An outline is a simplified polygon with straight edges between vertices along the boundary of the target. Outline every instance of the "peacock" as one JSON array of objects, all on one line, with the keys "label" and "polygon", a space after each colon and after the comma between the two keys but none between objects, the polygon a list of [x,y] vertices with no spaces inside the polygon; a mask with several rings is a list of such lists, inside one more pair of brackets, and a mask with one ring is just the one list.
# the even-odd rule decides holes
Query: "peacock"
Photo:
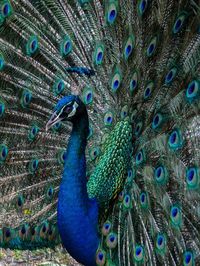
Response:
[{"label": "peacock", "polygon": [[177,265],[193,266],[200,265],[200,92],[200,2],[196,0],[105,0],[0,0],[0,207],[0,247],[5,249],[28,250],[51,248],[52,250],[61,243],[71,256],[85,266]]}]

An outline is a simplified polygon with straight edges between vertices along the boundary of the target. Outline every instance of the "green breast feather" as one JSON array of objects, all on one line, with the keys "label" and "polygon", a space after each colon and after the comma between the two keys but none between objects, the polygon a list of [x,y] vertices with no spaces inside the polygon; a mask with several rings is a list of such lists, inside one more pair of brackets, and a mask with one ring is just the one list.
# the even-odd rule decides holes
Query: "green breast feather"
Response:
[{"label": "green breast feather", "polygon": [[129,166],[130,147],[132,136],[132,127],[128,120],[124,120],[117,123],[115,127],[109,136],[108,136],[103,145],[102,154],[99,159],[97,166],[91,176],[87,184],[87,188],[88,194],[90,198],[96,198],[100,203],[107,202],[117,195],[122,188],[127,172],[128,164]]}]

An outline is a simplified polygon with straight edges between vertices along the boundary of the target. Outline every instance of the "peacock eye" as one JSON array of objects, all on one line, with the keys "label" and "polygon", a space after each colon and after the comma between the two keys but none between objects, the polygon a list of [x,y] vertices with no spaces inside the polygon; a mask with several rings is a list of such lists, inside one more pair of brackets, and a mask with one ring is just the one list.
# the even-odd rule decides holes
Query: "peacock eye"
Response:
[{"label": "peacock eye", "polygon": [[70,113],[72,109],[72,106],[66,106],[64,109],[65,114],[66,113]]}]

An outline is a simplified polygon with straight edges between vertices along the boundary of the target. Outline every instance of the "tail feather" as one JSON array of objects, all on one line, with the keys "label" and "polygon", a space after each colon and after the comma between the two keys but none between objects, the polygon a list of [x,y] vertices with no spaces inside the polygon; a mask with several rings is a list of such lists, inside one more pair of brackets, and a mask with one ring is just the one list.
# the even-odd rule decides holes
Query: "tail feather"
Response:
[{"label": "tail feather", "polygon": [[[87,171],[89,176],[98,164],[105,149],[107,136],[112,134],[115,124],[120,120],[128,119],[133,128],[132,148],[130,154],[129,168],[126,175],[124,188],[114,202],[114,207],[104,211],[108,216],[101,229],[102,239],[97,255],[106,256],[108,265],[133,265],[137,264],[152,265],[191,265],[198,264],[200,259],[199,226],[199,135],[200,57],[199,4],[195,1],[149,1],[145,0],[137,1],[114,0],[104,1],[54,1],[50,0],[34,1],[17,0],[0,2],[1,11],[0,18],[0,163],[1,206],[3,211],[0,215],[0,246],[7,248],[31,249],[48,246],[53,247],[61,241],[57,234],[56,219],[56,209],[60,180],[65,159],[65,145],[72,127],[63,123],[56,124],[48,135],[45,131],[45,124],[49,117],[55,104],[61,96],[71,93],[80,95],[87,107],[90,119],[90,132],[87,151]],[[4,2],[8,4],[5,9]]]}]

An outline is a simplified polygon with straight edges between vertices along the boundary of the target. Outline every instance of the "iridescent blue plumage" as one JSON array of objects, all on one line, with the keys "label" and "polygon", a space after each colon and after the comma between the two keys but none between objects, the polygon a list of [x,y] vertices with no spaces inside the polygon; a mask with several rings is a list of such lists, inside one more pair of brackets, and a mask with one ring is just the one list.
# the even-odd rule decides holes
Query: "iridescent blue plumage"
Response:
[{"label": "iridescent blue plumage", "polygon": [[95,260],[95,255],[99,244],[98,227],[97,229],[98,219],[98,205],[96,200],[89,199],[86,188],[86,164],[85,151],[87,143],[87,139],[89,132],[89,128],[88,115],[85,107],[78,97],[68,96],[59,101],[55,109],[60,111],[64,106],[75,101],[81,105],[77,108],[82,108],[81,114],[74,118],[72,118],[73,127],[67,148],[63,175],[59,193],[58,208],[58,227],[63,244],[68,251],[76,260],[89,266],[96,265]]}]

